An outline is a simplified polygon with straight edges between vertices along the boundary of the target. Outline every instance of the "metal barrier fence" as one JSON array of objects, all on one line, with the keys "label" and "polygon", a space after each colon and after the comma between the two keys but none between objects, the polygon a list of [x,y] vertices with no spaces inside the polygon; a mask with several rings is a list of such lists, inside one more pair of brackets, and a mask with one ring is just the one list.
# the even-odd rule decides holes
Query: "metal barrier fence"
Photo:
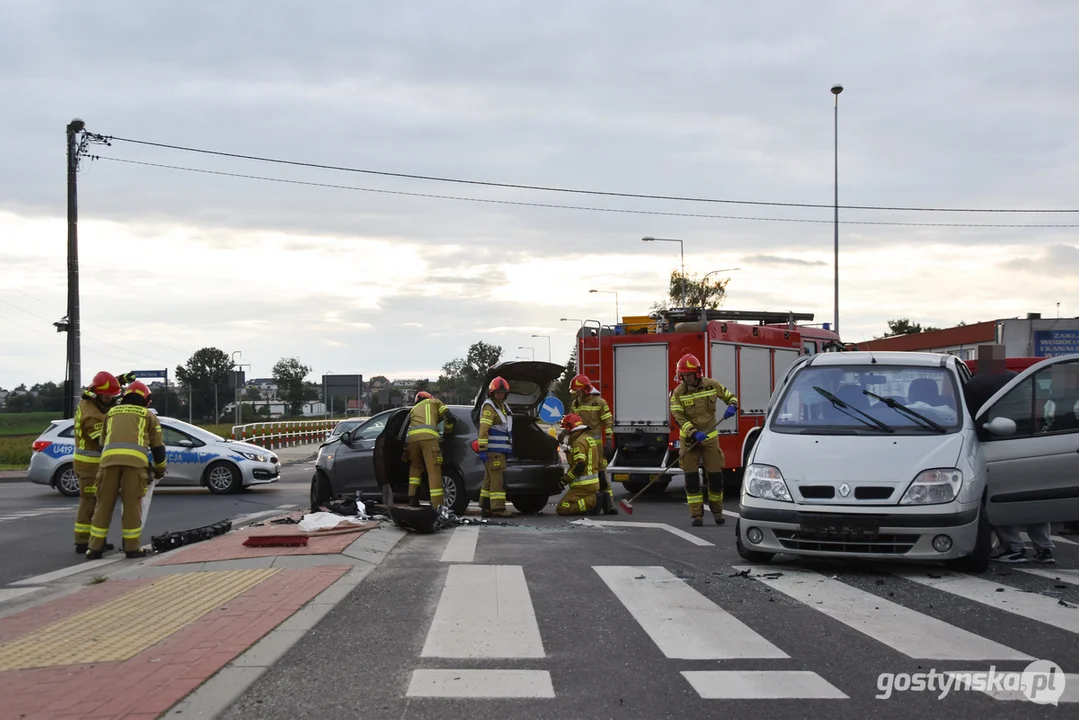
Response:
[{"label": "metal barrier fence", "polygon": [[[231,439],[251,443],[270,450],[323,442],[341,420],[299,420],[293,421],[259,422],[233,426]],[[355,418],[362,420],[367,418]]]}]

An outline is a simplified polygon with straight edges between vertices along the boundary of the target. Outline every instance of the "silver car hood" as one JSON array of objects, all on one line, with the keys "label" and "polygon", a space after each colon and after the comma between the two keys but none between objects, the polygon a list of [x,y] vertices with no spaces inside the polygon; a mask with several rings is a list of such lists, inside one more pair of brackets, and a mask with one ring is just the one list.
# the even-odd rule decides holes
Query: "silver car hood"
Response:
[{"label": "silver car hood", "polygon": [[921,471],[932,468],[956,468],[964,442],[964,434],[897,436],[806,435],[765,432],[753,451],[753,463],[771,465],[778,468],[786,481],[800,484],[856,482],[907,484]]}]

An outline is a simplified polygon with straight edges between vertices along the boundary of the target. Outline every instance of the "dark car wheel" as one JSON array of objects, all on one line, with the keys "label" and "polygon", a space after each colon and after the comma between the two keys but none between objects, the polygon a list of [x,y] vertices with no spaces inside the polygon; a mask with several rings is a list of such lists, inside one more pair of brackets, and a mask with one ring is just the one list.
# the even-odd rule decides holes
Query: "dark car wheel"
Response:
[{"label": "dark car wheel", "polygon": [[992,527],[988,520],[985,509],[984,504],[979,510],[977,537],[974,549],[971,554],[954,560],[949,563],[952,569],[959,572],[977,574],[985,573],[988,569],[991,561],[992,547]]},{"label": "dark car wheel", "polygon": [[332,488],[327,476],[320,472],[316,472],[312,477],[309,496],[312,512],[317,508],[324,505],[332,499]]},{"label": "dark car wheel", "polygon": [[66,497],[79,497],[79,487],[78,478],[71,464],[65,464],[56,470],[53,477],[53,485],[60,493]]},{"label": "dark car wheel", "polygon": [[512,505],[521,513],[527,515],[531,515],[539,513],[545,508],[548,503],[549,498],[542,495],[524,495],[511,498]]},{"label": "dark car wheel", "polygon": [[442,480],[443,486],[443,502],[457,515],[463,514],[467,509],[469,505],[469,499],[466,490],[464,481],[456,470],[444,468]]},{"label": "dark car wheel", "polygon": [[211,464],[207,469],[204,476],[205,484],[212,493],[219,494],[235,493],[239,490],[242,480],[239,469],[230,462],[220,461]]}]

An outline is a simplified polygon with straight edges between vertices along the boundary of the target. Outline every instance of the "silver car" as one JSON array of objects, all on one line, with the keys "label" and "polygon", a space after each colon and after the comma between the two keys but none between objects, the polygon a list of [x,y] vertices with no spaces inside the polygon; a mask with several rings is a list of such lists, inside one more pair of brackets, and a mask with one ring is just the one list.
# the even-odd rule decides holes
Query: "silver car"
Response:
[{"label": "silver car", "polygon": [[[280,462],[275,453],[255,445],[225,439],[198,427],[174,418],[159,416],[167,452],[168,467],[165,475],[159,482],[159,486],[206,486],[212,493],[231,493],[252,486],[277,482],[280,477]],[[33,451],[27,477],[33,482],[54,487],[62,494],[69,497],[79,496],[78,482],[72,466],[74,447],[73,419],[53,421],[33,445]]]},{"label": "silver car", "polygon": [[737,553],[750,562],[769,562],[776,554],[881,560],[950,561],[961,571],[984,572],[991,556],[991,526],[1076,520],[1079,512],[1079,354],[1051,358],[1035,364],[1011,380],[981,407],[968,407],[963,389],[971,374],[962,360],[942,354],[853,352],[822,354],[797,359],[774,392],[762,426],[751,431],[742,454],[746,462],[736,534]]}]

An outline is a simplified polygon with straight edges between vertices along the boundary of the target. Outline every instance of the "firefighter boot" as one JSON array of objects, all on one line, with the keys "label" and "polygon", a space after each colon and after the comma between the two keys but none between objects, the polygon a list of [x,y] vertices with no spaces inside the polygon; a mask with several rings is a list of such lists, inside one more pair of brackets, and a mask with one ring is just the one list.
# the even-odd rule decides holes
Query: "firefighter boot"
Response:
[{"label": "firefighter boot", "polygon": [[132,551],[126,551],[126,557],[129,559],[136,559],[143,558],[147,557],[147,551],[143,549]]},{"label": "firefighter boot", "polygon": [[715,525],[725,525],[726,521],[723,512],[723,501],[724,477],[722,471],[713,472],[708,474],[708,485],[707,490],[709,501],[709,506],[714,518]]},{"label": "firefighter boot", "polygon": [[[86,554],[89,548],[88,544],[82,543],[84,544],[75,544],[75,550],[76,554],[81,555]],[[106,542],[103,547],[103,551],[110,551],[116,548],[113,544]]]}]

